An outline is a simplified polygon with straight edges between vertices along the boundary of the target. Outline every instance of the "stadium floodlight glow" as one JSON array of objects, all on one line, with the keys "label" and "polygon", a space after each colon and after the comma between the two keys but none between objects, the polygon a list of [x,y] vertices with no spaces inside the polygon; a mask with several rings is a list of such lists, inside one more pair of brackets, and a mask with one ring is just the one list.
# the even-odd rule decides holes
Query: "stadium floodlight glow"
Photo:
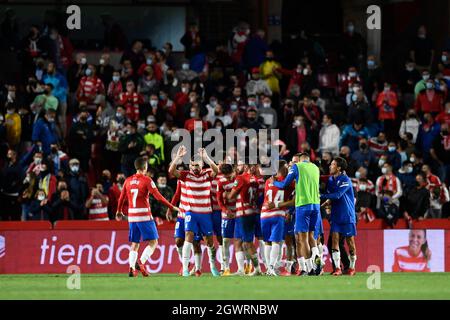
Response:
[{"label": "stadium floodlight glow", "polygon": [[225,134],[216,128],[203,130],[201,121],[195,121],[193,133],[185,129],[177,129],[173,131],[170,137],[171,141],[178,142],[173,148],[171,156],[172,160],[176,157],[176,151],[182,145],[186,147],[187,153],[182,159],[182,164],[189,164],[190,159],[196,154],[198,149],[204,147],[211,158],[216,164],[224,161],[224,149],[228,152],[233,149],[235,152],[232,157],[228,154],[226,163],[235,164],[242,161],[246,164],[257,164],[261,165],[261,175],[272,175],[276,174],[279,160],[279,147],[272,142],[279,140],[279,129],[261,129],[257,131],[253,129],[236,129],[238,130],[230,129],[225,130]]}]

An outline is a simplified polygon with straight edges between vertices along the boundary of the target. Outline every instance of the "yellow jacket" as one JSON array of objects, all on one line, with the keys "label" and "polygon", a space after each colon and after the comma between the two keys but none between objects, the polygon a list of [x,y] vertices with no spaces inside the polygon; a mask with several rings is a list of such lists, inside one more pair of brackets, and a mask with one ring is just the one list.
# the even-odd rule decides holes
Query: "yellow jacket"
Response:
[{"label": "yellow jacket", "polygon": [[267,83],[269,87],[273,93],[280,93],[279,80],[279,75],[275,73],[274,69],[281,68],[281,66],[278,62],[272,61],[266,61],[261,64],[260,68],[260,72],[262,77]]},{"label": "yellow jacket", "polygon": [[15,113],[11,114],[6,114],[5,119],[6,131],[8,144],[11,146],[15,146],[19,144],[20,143],[21,135],[21,119],[18,113]]}]

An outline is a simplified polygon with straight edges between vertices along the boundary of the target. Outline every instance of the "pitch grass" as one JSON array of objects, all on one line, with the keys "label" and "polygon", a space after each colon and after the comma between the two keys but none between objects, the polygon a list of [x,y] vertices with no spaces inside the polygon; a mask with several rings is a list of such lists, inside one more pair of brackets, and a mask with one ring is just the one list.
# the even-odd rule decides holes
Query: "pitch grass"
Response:
[{"label": "pitch grass", "polygon": [[81,290],[67,290],[66,283],[69,276],[65,274],[53,275],[0,275],[0,299],[121,299],[197,299],[201,300],[214,299],[339,299],[433,299],[450,299],[450,273],[417,274],[385,273],[381,274],[381,288],[372,290],[367,289],[368,274],[360,273],[353,277],[346,276],[336,277],[326,275],[319,277],[225,277],[215,278],[206,273],[200,277],[182,278],[173,274],[159,274],[148,277],[128,278],[127,274],[81,274]]}]

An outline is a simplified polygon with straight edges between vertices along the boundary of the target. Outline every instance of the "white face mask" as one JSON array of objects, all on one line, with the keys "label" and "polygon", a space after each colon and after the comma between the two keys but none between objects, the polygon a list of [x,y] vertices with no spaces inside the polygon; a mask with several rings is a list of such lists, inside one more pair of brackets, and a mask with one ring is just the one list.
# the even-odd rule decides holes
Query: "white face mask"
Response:
[{"label": "white face mask", "polygon": [[271,106],[271,104],[269,103],[263,103],[263,107],[266,108],[270,108]]},{"label": "white face mask", "polygon": [[367,187],[367,185],[365,184],[361,184],[359,187],[360,191],[366,191]]},{"label": "white face mask", "polygon": [[302,121],[297,119],[297,120],[294,121],[294,125],[297,127],[301,126],[302,125]]},{"label": "white face mask", "polygon": [[99,62],[100,66],[101,65],[105,64],[105,60],[104,59],[100,59]]},{"label": "white face mask", "polygon": [[308,73],[308,69],[304,69],[303,71],[303,75],[306,75],[304,76],[308,75],[309,71]]},{"label": "white face mask", "polygon": [[40,194],[37,198],[39,202],[40,201],[43,201],[45,199],[45,195]]},{"label": "white face mask", "polygon": [[190,112],[190,116],[191,118],[195,118],[196,116],[196,112]]},{"label": "white face mask", "polygon": [[77,165],[72,165],[74,166],[70,166],[71,171],[75,173],[77,173],[79,170],[79,166]]},{"label": "white face mask", "polygon": [[355,176],[358,180],[360,178],[361,174],[358,170],[355,174]]},{"label": "white face mask", "polygon": [[386,174],[387,172],[387,168],[385,168],[383,167],[381,171],[382,171],[382,174]]},{"label": "white face mask", "polygon": [[185,70],[189,70],[189,64],[185,63],[182,64],[182,69]]},{"label": "white face mask", "polygon": [[120,76],[114,76],[112,77],[113,81],[117,83],[120,79]]},{"label": "white face mask", "polygon": [[425,81],[429,80],[430,76],[431,75],[424,75],[423,74],[422,79]]},{"label": "white face mask", "polygon": [[386,160],[380,159],[378,163],[379,167],[382,167],[384,165],[385,161]]},{"label": "white face mask", "polygon": [[158,184],[158,187],[161,188],[165,188],[166,186],[166,184]]},{"label": "white face mask", "polygon": [[407,173],[412,173],[413,172],[413,168],[409,166],[408,166],[406,170]]},{"label": "white face mask", "polygon": [[355,72],[349,72],[349,77],[353,78],[357,76],[357,73]]},{"label": "white face mask", "polygon": [[414,157],[410,157],[410,162],[414,163],[416,159]]},{"label": "white face mask", "polygon": [[80,64],[84,64],[83,65],[87,63],[87,60],[84,56],[83,58],[81,58],[80,62],[82,63]]},{"label": "white face mask", "polygon": [[187,93],[188,92],[188,88],[184,87],[181,88],[181,89],[183,93]]},{"label": "white face mask", "polygon": [[150,104],[152,107],[156,107],[158,104],[158,100],[152,100],[154,99],[150,100]]},{"label": "white face mask", "polygon": [[40,158],[36,158],[35,157],[34,162],[36,165],[41,163],[42,161],[42,159]]}]

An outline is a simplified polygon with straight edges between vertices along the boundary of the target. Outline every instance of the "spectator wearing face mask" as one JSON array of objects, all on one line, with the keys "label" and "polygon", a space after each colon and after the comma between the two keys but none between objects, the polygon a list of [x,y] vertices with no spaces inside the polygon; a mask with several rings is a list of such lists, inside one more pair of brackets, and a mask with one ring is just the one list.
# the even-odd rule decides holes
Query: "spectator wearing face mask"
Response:
[{"label": "spectator wearing face mask", "polygon": [[361,167],[368,168],[372,166],[375,162],[376,160],[375,156],[371,150],[369,148],[368,144],[367,139],[363,138],[359,140],[359,149],[353,152],[351,156],[353,160],[355,160],[357,167]]},{"label": "spectator wearing face mask", "polygon": [[[142,97],[143,99],[143,103],[148,105],[150,102],[150,96],[154,94],[157,95],[159,91],[159,85],[158,80],[154,77],[154,73],[153,69],[149,66],[147,66],[144,70],[138,82],[138,86],[137,91]],[[147,114],[141,114],[144,118]]]},{"label": "spectator wearing face mask", "polygon": [[444,100],[442,93],[435,90],[435,85],[433,80],[429,79],[426,83],[426,90],[422,92],[417,96],[415,104],[415,111],[421,114],[426,113],[430,113],[435,116],[444,110],[443,106]]},{"label": "spectator wearing face mask", "polygon": [[88,216],[88,220],[93,221],[108,221],[109,219],[108,212],[108,208],[109,198],[104,194],[102,184],[96,184],[96,186],[92,188],[91,193],[89,197],[86,201],[85,206],[87,210]]},{"label": "spectator wearing face mask", "polygon": [[410,108],[413,106],[415,99],[415,87],[422,79],[420,72],[416,69],[414,61],[407,60],[405,64],[405,69],[402,70],[399,75],[399,87],[401,92],[402,92],[404,104],[405,104],[406,108]]},{"label": "spectator wearing face mask", "polygon": [[35,142],[40,141],[45,156],[51,153],[51,145],[57,143],[58,141],[55,123],[55,119],[56,113],[53,109],[49,109],[42,115],[38,119],[33,126],[32,137],[32,141]]},{"label": "spectator wearing face mask", "polygon": [[121,171],[128,177],[135,173],[134,164],[134,160],[138,157],[145,146],[145,141],[143,137],[137,132],[137,127],[136,123],[128,123],[127,128],[125,135],[120,138],[119,145],[119,150],[122,154],[121,163]]},{"label": "spectator wearing face mask", "polygon": [[393,169],[395,172],[399,170],[402,164],[401,157],[401,156],[397,150],[397,148],[396,143],[392,141],[388,143],[388,149],[385,154],[386,156],[386,162],[390,163],[392,165]]},{"label": "spectator wearing face mask", "polygon": [[281,74],[277,70],[281,68],[281,63],[274,61],[274,55],[273,51],[269,50],[266,53],[266,57],[265,61],[261,64],[259,68],[261,73],[262,79],[265,80],[272,93],[277,94],[281,93],[280,92],[279,79],[281,78]]},{"label": "spectator wearing face mask", "polygon": [[133,81],[129,80],[126,84],[126,91],[120,94],[119,99],[119,104],[123,106],[125,110],[127,119],[135,122],[139,119],[140,115],[139,110],[140,110],[140,106],[143,102],[142,95],[135,91],[135,86]]},{"label": "spectator wearing face mask", "polygon": [[50,201],[52,200],[52,197],[56,190],[57,181],[55,176],[52,174],[52,170],[48,167],[50,167],[48,161],[44,161],[41,165],[39,174],[37,176],[37,184],[38,188],[43,190],[45,194],[47,200]]},{"label": "spectator wearing face mask", "polygon": [[421,79],[417,82],[415,86],[414,91],[415,97],[414,95],[414,100],[416,100],[420,93],[425,90],[427,89],[426,83],[430,80],[431,76],[429,71],[427,70],[423,70],[421,73]]},{"label": "spectator wearing face mask", "polygon": [[340,81],[339,90],[338,90],[342,96],[347,93],[352,91],[355,86],[363,87],[361,85],[362,81],[359,75],[355,66],[352,66],[348,68],[347,74],[343,75],[341,80]]},{"label": "spectator wearing face mask", "polygon": [[423,220],[426,214],[430,207],[430,192],[427,190],[425,178],[423,174],[418,174],[416,177],[416,186],[410,190],[406,197],[404,205],[404,210],[403,214],[410,226],[413,219],[416,220]]},{"label": "spectator wearing face mask", "polygon": [[[67,100],[68,84],[65,76],[58,72],[54,63],[50,62],[47,67],[47,72],[43,75],[42,81],[47,85],[52,85],[45,88],[44,92],[46,96],[46,104],[48,104],[51,96],[53,96],[56,101],[51,103],[52,108],[58,109],[59,121],[63,130],[64,136],[66,131],[65,124],[67,109]],[[49,109],[46,106],[45,109]],[[55,104],[55,106],[52,105]]]},{"label": "spectator wearing face mask", "polygon": [[304,116],[300,115],[296,115],[292,124],[287,130],[285,135],[286,139],[287,148],[294,154],[298,153],[301,148],[301,144],[309,139],[309,135],[310,133],[309,128],[305,126]]},{"label": "spectator wearing face mask", "polygon": [[[38,189],[35,195],[31,201],[29,205],[29,210],[26,216],[25,220],[30,220],[34,221],[39,220],[49,220],[49,216],[51,212],[50,202],[46,195],[44,190]],[[55,188],[56,190],[56,185]]]},{"label": "spectator wearing face mask", "polygon": [[411,133],[412,135],[412,142],[415,143],[417,139],[418,134],[421,123],[417,116],[417,112],[413,109],[411,109],[407,111],[406,119],[402,120],[399,131],[399,136],[403,138],[405,137],[407,133]]},{"label": "spectator wearing face mask", "polygon": [[81,52],[76,54],[76,56],[75,60],[70,66],[67,73],[67,78],[69,86],[69,90],[71,93],[76,91],[79,85],[80,80],[84,75],[85,77],[85,70],[88,68],[86,54]]},{"label": "spectator wearing face mask", "polygon": [[397,175],[402,185],[402,188],[404,192],[404,195],[407,195],[410,190],[415,187],[416,183],[416,173],[414,173],[414,171],[413,164],[408,160],[403,162],[402,168],[400,168]]},{"label": "spectator wearing face mask", "polygon": [[21,135],[22,131],[20,115],[17,113],[16,108],[14,104],[7,104],[6,107],[5,123],[6,131],[6,141],[10,147],[14,148],[18,146],[21,140]]},{"label": "spectator wearing face mask", "polygon": [[96,74],[96,67],[90,63],[85,71],[85,74],[80,80],[76,94],[78,102],[83,103],[88,106],[96,105],[103,105],[105,96],[105,87],[103,82]]},{"label": "spectator wearing face mask", "polygon": [[399,200],[403,193],[401,183],[397,176],[396,177],[393,173],[392,165],[386,162],[383,165],[381,170],[382,174],[376,181],[375,188],[375,193],[378,199],[377,204],[377,208],[380,208],[383,202],[383,196],[386,191],[392,192],[392,196],[390,200],[393,203],[397,206],[399,206]]},{"label": "spectator wearing face mask", "polygon": [[446,182],[450,181],[450,142],[449,127],[446,123],[441,126],[440,136],[439,134],[433,142],[430,152],[432,158],[438,165],[438,170],[439,176],[442,181]]},{"label": "spectator wearing face mask", "polygon": [[357,120],[352,125],[348,124],[344,128],[340,138],[340,144],[339,142],[340,147],[344,146],[348,146],[352,152],[357,150],[359,146],[359,140],[362,138],[369,139],[369,133],[367,129],[361,122]]},{"label": "spectator wearing face mask", "polygon": [[435,122],[433,116],[429,113],[424,113],[424,121],[420,127],[416,145],[418,146],[419,150],[423,152],[425,162],[428,161],[430,157],[430,149],[432,148],[433,142],[440,133],[440,127],[439,123]]},{"label": "spectator wearing face mask", "polygon": [[355,173],[355,177],[351,178],[353,186],[354,188],[357,193],[360,189],[360,181],[364,181],[365,187],[362,187],[365,189],[360,191],[366,191],[374,195],[375,193],[375,186],[373,182],[367,178],[368,170],[364,167],[359,167],[357,171]]},{"label": "spectator wearing face mask", "polygon": [[79,112],[79,121],[73,124],[69,132],[68,138],[69,152],[71,158],[76,158],[80,161],[82,170],[87,173],[89,169],[89,161],[91,157],[91,148],[93,141],[94,135],[92,125],[88,123],[88,112],[84,109]]},{"label": "spectator wearing face mask", "polygon": [[99,63],[96,69],[98,70],[97,72],[98,76],[102,81],[104,83],[105,87],[108,87],[112,79],[114,68],[110,63],[110,55],[106,53],[104,53],[100,56]]},{"label": "spectator wearing face mask", "polygon": [[260,69],[256,67],[254,69],[253,67],[251,74],[251,78],[247,83],[245,87],[246,92],[247,96],[253,95],[257,96],[258,95],[272,96],[272,92],[266,81],[261,79]]},{"label": "spectator wearing face mask", "polygon": [[84,215],[84,205],[86,200],[89,195],[89,190],[86,177],[80,172],[80,160],[74,158],[69,161],[69,171],[67,175],[67,190],[70,194],[70,197],[63,197],[66,199],[70,199],[71,204],[72,203],[76,205],[73,208],[73,214],[75,219],[82,219]]},{"label": "spectator wearing face mask", "polygon": [[330,152],[333,156],[337,156],[339,152],[339,146],[340,130],[338,126],[333,123],[333,119],[329,114],[325,114],[322,119],[322,127],[319,133],[319,143],[318,147],[320,153],[326,152]]},{"label": "spectator wearing face mask", "polygon": [[123,91],[123,86],[121,81],[120,80],[120,72],[116,70],[112,74],[112,80],[109,84],[107,90],[107,100],[114,106],[118,104],[120,99],[120,95]]},{"label": "spectator wearing face mask", "polygon": [[155,150],[155,154],[164,162],[165,161],[164,152],[164,140],[160,133],[158,128],[156,122],[153,121],[147,124],[147,132],[144,136],[145,143],[148,145],[152,144],[153,145]]},{"label": "spectator wearing face mask", "polygon": [[375,205],[376,201],[374,194],[369,191],[368,185],[369,181],[365,178],[361,178],[358,182],[358,189],[355,194],[356,202],[355,207],[358,219],[359,220],[363,220],[366,222],[372,222],[376,217],[376,216],[372,209]]},{"label": "spectator wearing face mask", "polygon": [[377,63],[375,55],[368,55],[366,65],[362,68],[361,75],[361,80],[364,85],[364,89],[366,96],[370,98],[372,102],[375,101],[374,94],[378,93],[379,89],[382,85],[384,80],[384,72],[381,66]]},{"label": "spectator wearing face mask", "polygon": [[365,101],[364,94],[363,90],[358,90],[352,97],[352,102],[348,109],[347,116],[347,123],[351,123],[357,120],[364,124],[368,125],[372,123],[373,117],[369,104]]},{"label": "spectator wearing face mask", "polygon": [[175,74],[175,77],[180,81],[191,81],[198,77],[198,74],[194,71],[190,69],[190,65],[188,60],[184,60],[182,63],[180,71],[179,69]]},{"label": "spectator wearing face mask", "polygon": [[413,40],[411,44],[410,51],[410,59],[415,62],[419,71],[426,69],[430,69],[434,60],[434,55],[435,53],[433,44],[431,39],[427,35],[427,31],[426,26],[422,25],[418,28],[417,35]]},{"label": "spectator wearing face mask", "polygon": [[[172,198],[174,194],[174,190],[168,185],[167,184],[167,176],[164,174],[159,174],[156,183],[159,191],[163,196],[166,199],[172,199]],[[152,197],[150,200],[150,204],[152,211],[156,213],[156,217],[160,218],[161,219],[166,219],[166,214],[167,208],[159,202]]]},{"label": "spectator wearing face mask", "polygon": [[262,118],[264,126],[269,129],[274,129],[278,127],[278,119],[277,112],[272,106],[272,102],[270,98],[265,96],[262,100],[262,108],[257,109],[257,116],[258,118]]},{"label": "spectator wearing face mask", "polygon": [[[109,202],[108,205],[108,210],[110,219],[114,219],[117,211],[117,206],[120,195],[124,184],[126,179],[124,174],[122,173],[118,173],[116,177],[116,181],[111,187],[108,193]],[[128,208],[128,204],[127,201],[124,205],[123,209],[123,213],[127,216]]]},{"label": "spectator wearing face mask", "polygon": [[[84,213],[84,198],[81,205],[75,202],[81,198],[77,194],[80,190],[74,189],[75,193],[70,191],[71,185],[69,182],[69,188],[65,181],[58,181],[57,191],[55,193],[51,203],[50,204],[50,215],[49,220],[53,223],[59,220],[71,220],[75,219],[79,220],[85,218]],[[76,187],[73,180],[72,178],[72,187]],[[88,189],[86,183],[86,195],[87,196]]]},{"label": "spectator wearing face mask", "polygon": [[383,131],[388,132],[392,132],[395,127],[396,113],[396,108],[398,107],[398,103],[397,94],[391,88],[391,84],[385,82],[384,86],[384,90],[378,94],[376,101],[376,105],[378,109],[378,119],[382,124]]},{"label": "spectator wearing face mask", "polygon": [[[56,112],[58,110],[59,102],[57,98],[53,95],[53,84],[51,83],[47,83],[44,87],[44,92],[41,94],[36,96],[34,100],[31,105],[30,104],[31,109],[41,110],[45,110],[52,109]],[[63,120],[62,117],[61,120]],[[66,120],[65,117],[64,120]]]},{"label": "spectator wearing face mask", "polygon": [[218,119],[222,123],[224,127],[228,127],[232,124],[232,120],[231,115],[227,113],[226,114],[222,104],[217,102],[217,100],[210,100],[210,104],[206,106],[208,110],[208,113],[206,117],[206,121],[208,121],[212,126]]}]

